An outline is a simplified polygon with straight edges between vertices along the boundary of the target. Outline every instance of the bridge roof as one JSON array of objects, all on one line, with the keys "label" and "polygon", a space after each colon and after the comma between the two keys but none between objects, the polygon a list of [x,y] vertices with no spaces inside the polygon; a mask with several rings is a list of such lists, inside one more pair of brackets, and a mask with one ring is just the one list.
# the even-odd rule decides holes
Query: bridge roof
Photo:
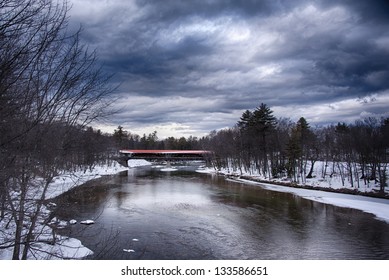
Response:
[{"label": "bridge roof", "polygon": [[211,152],[212,151],[202,150],[121,150],[118,152],[126,154],[210,154]]}]

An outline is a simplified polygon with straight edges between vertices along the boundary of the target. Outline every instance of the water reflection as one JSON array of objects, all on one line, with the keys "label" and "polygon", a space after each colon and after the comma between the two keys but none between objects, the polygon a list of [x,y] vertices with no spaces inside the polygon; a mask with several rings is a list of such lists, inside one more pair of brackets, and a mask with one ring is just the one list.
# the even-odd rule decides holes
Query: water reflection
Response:
[{"label": "water reflection", "polygon": [[[389,259],[389,225],[375,219],[370,215],[357,210],[336,207],[307,200],[292,194],[275,192],[257,187],[229,181],[221,177],[199,174],[187,169],[173,172],[163,172],[156,168],[131,169],[123,176],[118,176],[103,184],[83,187],[60,197],[61,210],[56,213],[62,219],[96,219],[96,224],[88,227],[78,224],[62,232],[81,239],[84,244],[95,252],[93,258],[114,259]],[[132,249],[131,253],[122,249]]]}]

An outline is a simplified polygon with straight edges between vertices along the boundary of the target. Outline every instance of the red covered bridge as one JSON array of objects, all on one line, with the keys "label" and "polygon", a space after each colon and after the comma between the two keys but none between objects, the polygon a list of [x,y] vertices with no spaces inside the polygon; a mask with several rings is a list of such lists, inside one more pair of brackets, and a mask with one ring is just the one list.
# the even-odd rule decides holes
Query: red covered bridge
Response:
[{"label": "red covered bridge", "polygon": [[205,160],[212,156],[212,151],[202,150],[119,150],[120,154],[128,159],[135,159],[158,160]]}]

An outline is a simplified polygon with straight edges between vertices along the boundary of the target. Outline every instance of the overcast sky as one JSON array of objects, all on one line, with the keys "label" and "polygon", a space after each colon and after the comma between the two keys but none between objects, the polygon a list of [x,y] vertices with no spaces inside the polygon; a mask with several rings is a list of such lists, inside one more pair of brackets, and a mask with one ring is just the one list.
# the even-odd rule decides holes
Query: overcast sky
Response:
[{"label": "overcast sky", "polygon": [[119,124],[131,132],[142,135],[157,130],[159,138],[170,136],[202,136],[213,130],[234,126],[243,112],[265,103],[273,110],[276,117],[288,117],[295,121],[303,115],[312,126],[341,122],[350,122],[368,116],[389,115],[389,0],[383,0],[246,0],[175,1],[171,0],[70,0],[73,6],[70,13],[72,26],[83,26],[82,40],[92,48],[96,48],[105,71],[116,74],[113,82],[120,82],[118,105],[122,110],[108,121],[97,126],[111,133]]}]

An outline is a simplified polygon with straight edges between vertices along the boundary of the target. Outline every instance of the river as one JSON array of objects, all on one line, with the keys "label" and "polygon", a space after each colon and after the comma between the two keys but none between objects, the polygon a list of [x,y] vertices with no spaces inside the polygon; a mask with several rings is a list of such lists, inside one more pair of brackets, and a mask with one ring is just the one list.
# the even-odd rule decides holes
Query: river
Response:
[{"label": "river", "polygon": [[[288,193],[276,192],[258,187],[228,180],[223,177],[195,172],[195,167],[180,167],[177,171],[165,172],[156,166],[150,167],[134,168],[104,181],[93,182],[69,191],[55,199],[58,205],[55,215],[62,220],[75,219],[79,222],[57,232],[78,239],[95,253],[88,258],[97,259],[121,260],[132,259],[182,259],[186,260],[197,259],[269,259],[273,260],[286,259],[389,259],[389,224],[375,219],[373,215],[349,208],[342,208],[313,201]],[[91,225],[82,225],[79,221],[91,219],[96,222]]]}]

